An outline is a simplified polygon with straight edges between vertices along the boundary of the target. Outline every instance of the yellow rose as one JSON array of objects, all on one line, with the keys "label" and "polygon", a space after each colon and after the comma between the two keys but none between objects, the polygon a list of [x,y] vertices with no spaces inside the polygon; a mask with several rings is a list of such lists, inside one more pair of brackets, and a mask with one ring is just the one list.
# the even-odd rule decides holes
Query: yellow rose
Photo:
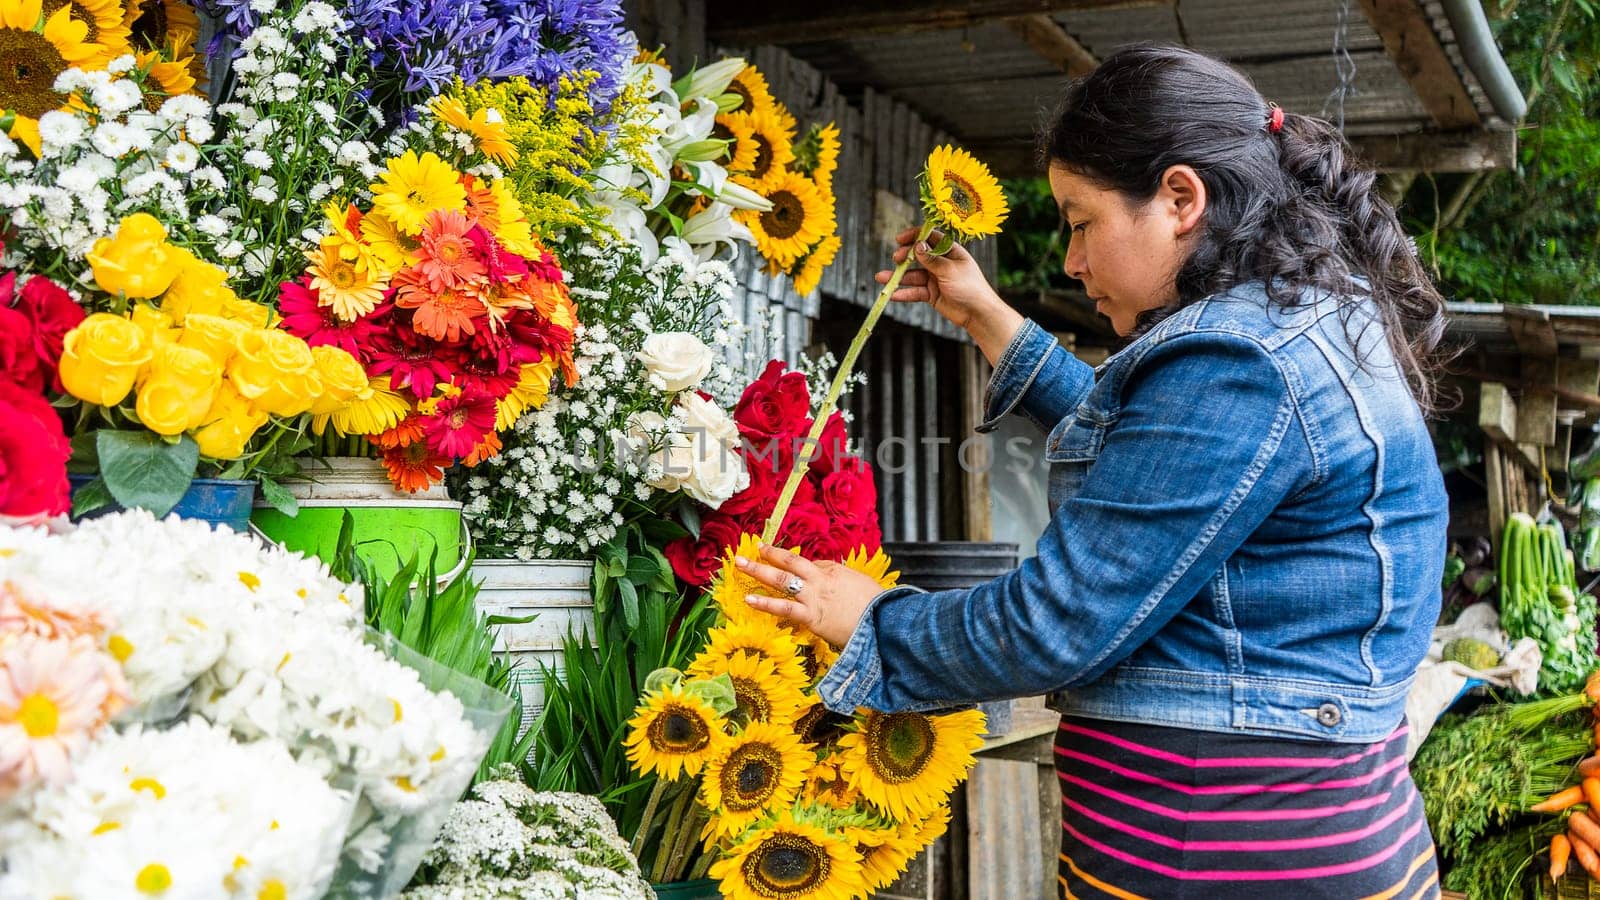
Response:
[{"label": "yellow rose", "polygon": [[141,421],[151,430],[164,435],[180,434],[205,422],[221,382],[221,366],[202,350],[170,343],[159,349],[146,371],[147,375],[138,391],[136,411]]},{"label": "yellow rose", "polygon": [[174,342],[178,336],[171,317],[153,307],[140,303],[134,303],[130,320],[143,331],[152,349],[158,351],[163,346]]},{"label": "yellow rose", "polygon": [[278,416],[292,416],[305,412],[322,390],[314,359],[307,344],[297,337],[275,329],[251,329],[242,334],[237,345],[237,353],[228,368],[229,378],[240,394],[261,410]]},{"label": "yellow rose", "polygon": [[161,308],[180,324],[184,324],[187,316],[197,314],[223,316],[226,303],[237,300],[235,293],[227,286],[227,275],[222,269],[208,262],[202,261],[185,249],[173,247],[174,256],[179,262],[177,273],[162,298]]},{"label": "yellow rose", "polygon": [[366,374],[360,363],[349,352],[337,347],[325,345],[310,348],[324,390],[308,411],[315,415],[331,414],[345,407],[351,400],[370,398],[372,391]]},{"label": "yellow rose", "polygon": [[250,329],[242,323],[215,315],[192,313],[185,318],[179,343],[203,351],[221,366],[226,366],[235,354],[240,340]]},{"label": "yellow rose", "polygon": [[106,313],[96,313],[88,317],[65,336],[60,364],[60,376],[67,392],[84,401],[102,406],[115,406],[123,400],[132,388],[141,367],[152,358],[151,344],[144,331],[130,319]]},{"label": "yellow rose", "polygon": [[250,439],[269,420],[267,413],[257,410],[225,380],[216,393],[216,397],[205,418],[207,424],[193,433],[201,454],[209,458],[221,460],[235,459],[243,455]]},{"label": "yellow rose", "polygon": [[179,249],[166,243],[166,230],[154,217],[144,213],[138,213],[123,219],[114,237],[98,239],[87,257],[97,284],[108,293],[136,299],[152,299],[166,291],[176,276],[182,263]]},{"label": "yellow rose", "polygon": [[265,328],[269,325],[272,308],[270,306],[236,298],[224,301],[221,315],[255,328]]}]

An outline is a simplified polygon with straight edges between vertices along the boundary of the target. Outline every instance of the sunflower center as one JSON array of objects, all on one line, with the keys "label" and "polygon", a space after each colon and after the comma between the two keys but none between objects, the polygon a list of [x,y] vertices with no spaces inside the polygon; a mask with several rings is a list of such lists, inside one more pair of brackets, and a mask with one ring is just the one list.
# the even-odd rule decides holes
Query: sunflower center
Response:
[{"label": "sunflower center", "polygon": [[150,46],[157,46],[165,37],[169,28],[169,23],[165,3],[160,0],[146,0],[141,6],[141,13],[130,28],[134,37]]},{"label": "sunflower center", "polygon": [[766,839],[759,848],[746,859],[743,866],[743,873],[747,882],[760,896],[774,898],[801,897],[826,880],[831,866],[831,858],[825,850],[803,836],[780,832]]},{"label": "sunflower center", "polygon": [[[843,725],[850,719],[832,712],[818,702],[801,716],[794,729],[802,741],[820,746],[830,744],[844,734]],[[803,647],[803,652],[813,655],[811,646]]]},{"label": "sunflower center", "polygon": [[698,752],[710,742],[711,735],[702,718],[690,711],[682,708],[672,707],[657,715],[650,723],[647,734],[651,747],[658,752],[680,754]]},{"label": "sunflower center", "polygon": [[822,674],[822,665],[817,653],[816,647],[808,643],[801,645],[799,649],[803,668],[808,679],[813,681]]},{"label": "sunflower center", "polygon": [[977,190],[968,182],[960,177],[947,173],[946,177],[950,191],[950,204],[964,217],[969,217],[981,211],[981,203]]},{"label": "sunflower center", "polygon": [[805,209],[799,198],[789,191],[779,191],[768,197],[774,208],[761,214],[761,221],[764,229],[770,237],[781,240],[790,238],[800,231],[805,221]]},{"label": "sunflower center", "polygon": [[777,789],[782,760],[777,751],[767,745],[753,744],[736,749],[723,769],[721,777],[725,808],[734,812],[745,812],[762,807]]},{"label": "sunflower center", "polygon": [[42,15],[47,19],[54,13],[64,7],[70,7],[73,18],[84,23],[87,27],[85,42],[99,43],[100,33],[95,15],[80,3],[61,0],[46,0],[42,5]]},{"label": "sunflower center", "polygon": [[41,693],[34,693],[24,698],[19,706],[18,718],[26,734],[31,738],[44,738],[53,736],[58,729],[59,717],[59,708],[53,700]]},{"label": "sunflower center", "polygon": [[58,106],[54,89],[55,78],[68,67],[60,52],[44,35],[12,28],[0,28],[0,109],[35,119]]},{"label": "sunflower center", "polygon": [[922,771],[932,757],[935,745],[935,734],[931,723],[926,716],[914,713],[897,713],[883,716],[870,731],[867,737],[870,762],[875,773],[884,780],[893,783],[901,783],[915,779]]},{"label": "sunflower center", "polygon": [[769,721],[772,711],[770,698],[757,682],[752,679],[734,677],[732,679],[738,712],[742,714],[746,721]]},{"label": "sunflower center", "polygon": [[753,108],[753,98],[748,88],[736,78],[728,84],[727,92],[735,94],[740,97],[740,105],[730,112]]},{"label": "sunflower center", "polygon": [[771,144],[765,135],[758,132],[753,136],[756,144],[756,154],[750,173],[753,177],[760,178],[764,177],[772,167],[774,156]]}]

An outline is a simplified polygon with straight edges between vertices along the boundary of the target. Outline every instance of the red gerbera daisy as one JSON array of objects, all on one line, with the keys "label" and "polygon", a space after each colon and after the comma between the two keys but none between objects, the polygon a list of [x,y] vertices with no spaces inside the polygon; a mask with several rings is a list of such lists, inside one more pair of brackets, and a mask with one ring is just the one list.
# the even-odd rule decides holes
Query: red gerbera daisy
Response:
[{"label": "red gerbera daisy", "polygon": [[528,262],[522,257],[506,249],[481,223],[469,231],[467,237],[472,241],[479,256],[484,262],[486,271],[491,280],[500,284],[505,284],[519,281],[529,274]]},{"label": "red gerbera daisy", "polygon": [[371,341],[369,374],[374,376],[389,375],[394,389],[408,389],[419,400],[430,397],[439,383],[449,383],[455,373],[447,361],[440,357],[438,344],[407,326],[401,325]]},{"label": "red gerbera daisy", "polygon": [[303,339],[311,346],[330,345],[345,350],[365,365],[372,361],[378,336],[393,306],[389,302],[381,303],[369,314],[348,322],[340,319],[334,314],[332,306],[320,306],[318,292],[310,286],[310,276],[305,276],[299,281],[281,282],[278,309],[281,319],[279,327]]},{"label": "red gerbera daisy", "polygon": [[502,369],[495,358],[484,359],[463,349],[450,359],[455,370],[454,384],[470,392],[484,394],[496,400],[503,398],[516,387],[520,379],[521,364],[511,364]]},{"label": "red gerbera daisy", "polygon": [[434,452],[453,458],[467,457],[494,428],[496,417],[495,400],[490,396],[474,391],[464,391],[453,396],[443,398],[438,401],[434,414],[425,419],[425,435],[427,444]]},{"label": "red gerbera daisy", "polygon": [[451,464],[451,459],[434,453],[426,443],[419,441],[406,446],[383,451],[382,460],[391,481],[399,490],[411,493],[425,490],[433,484],[443,479],[443,469]]},{"label": "red gerbera daisy", "polygon": [[459,287],[484,275],[485,267],[479,256],[480,252],[476,241],[468,239],[468,232],[482,229],[462,213],[451,210],[434,210],[427,215],[420,238],[417,254],[418,258],[412,269],[423,277],[434,291]]}]

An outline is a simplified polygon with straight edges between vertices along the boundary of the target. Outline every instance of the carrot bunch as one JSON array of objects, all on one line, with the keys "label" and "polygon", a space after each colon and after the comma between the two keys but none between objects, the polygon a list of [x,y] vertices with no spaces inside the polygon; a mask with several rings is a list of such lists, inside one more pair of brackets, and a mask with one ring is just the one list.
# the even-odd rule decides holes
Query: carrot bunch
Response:
[{"label": "carrot bunch", "polygon": [[[1532,813],[1566,813],[1567,832],[1557,834],[1552,838],[1549,850],[1550,860],[1549,876],[1557,882],[1566,874],[1571,856],[1576,856],[1580,865],[1592,880],[1600,881],[1600,753],[1586,757],[1580,762],[1576,771],[1582,780],[1579,784],[1559,791],[1529,808]],[[1600,669],[1588,676],[1583,693],[1595,715],[1593,730],[1596,746],[1600,748],[1600,706],[1594,705],[1600,702]]]}]

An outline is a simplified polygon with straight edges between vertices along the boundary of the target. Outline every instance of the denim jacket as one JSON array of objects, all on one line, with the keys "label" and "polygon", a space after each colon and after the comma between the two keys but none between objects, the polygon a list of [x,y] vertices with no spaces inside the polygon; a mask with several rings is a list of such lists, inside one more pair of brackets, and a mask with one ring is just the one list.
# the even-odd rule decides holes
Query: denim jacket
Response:
[{"label": "denim jacket", "polygon": [[1034,556],[1014,571],[972,588],[932,592],[904,586],[880,593],[817,689],[833,710],[935,710],[1006,697],[1053,693],[1056,708],[1074,715],[1244,734],[1355,743],[1377,742],[1395,729],[1439,610],[1448,505],[1425,422],[1392,356],[1371,302],[1340,306],[1326,297],[1284,309],[1253,282],[1182,308],[1093,370],[1073,357],[1036,323],[1027,321],[997,363],[988,389],[985,432],[1015,411],[1045,430],[1052,517]]}]

